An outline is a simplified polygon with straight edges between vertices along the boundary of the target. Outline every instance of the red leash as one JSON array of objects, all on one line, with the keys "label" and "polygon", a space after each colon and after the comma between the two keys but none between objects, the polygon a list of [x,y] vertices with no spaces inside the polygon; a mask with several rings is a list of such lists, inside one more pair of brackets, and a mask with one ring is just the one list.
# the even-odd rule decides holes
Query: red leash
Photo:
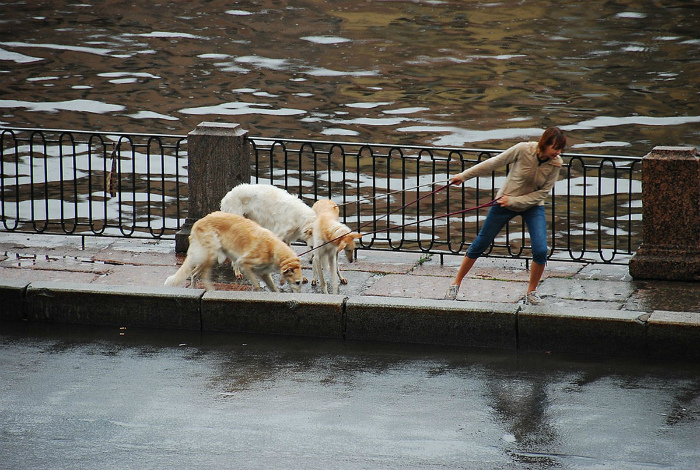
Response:
[{"label": "red leash", "polygon": [[[423,199],[447,188],[451,184],[447,184],[411,202],[402,206],[395,210],[383,215],[378,218],[361,225],[358,227],[357,232],[359,233],[360,229],[367,225],[371,224],[379,220],[403,209],[409,206],[418,202]],[[319,248],[335,241],[343,237],[348,234],[345,234],[325,242],[317,247],[314,247],[298,255],[301,256],[300,257],[313,251]],[[367,232],[368,234],[377,232]]]},{"label": "red leash", "polygon": [[[469,208],[422,220],[401,225],[363,233],[362,236],[387,231],[434,220],[440,218],[447,217],[479,209],[496,205],[499,198],[498,197],[490,202]],[[445,189],[451,185],[451,182],[449,184],[442,186],[431,192],[382,216],[359,226],[357,232],[359,233],[360,229],[368,225],[376,222],[395,213],[404,209],[409,206],[414,204],[425,198],[435,194]],[[300,257],[337,240],[348,234],[345,234],[325,242],[321,245],[312,248],[298,255],[301,256]]]},{"label": "red leash", "polygon": [[383,232],[404,227],[434,220],[445,217],[447,217],[467,212],[493,206],[498,204],[497,202],[499,198],[497,198],[489,202],[479,205],[465,209],[445,214],[438,216],[405,224],[396,226],[363,233],[363,237],[365,235],[376,233]]},{"label": "red leash", "polygon": [[[357,230],[359,232],[361,228],[378,221],[395,213],[404,209],[409,206],[414,204],[420,201],[425,198],[435,194],[445,189],[451,185],[449,184],[442,186],[431,192],[395,210],[383,215],[378,218],[368,222],[359,226]],[[373,233],[372,231],[367,233]]]}]

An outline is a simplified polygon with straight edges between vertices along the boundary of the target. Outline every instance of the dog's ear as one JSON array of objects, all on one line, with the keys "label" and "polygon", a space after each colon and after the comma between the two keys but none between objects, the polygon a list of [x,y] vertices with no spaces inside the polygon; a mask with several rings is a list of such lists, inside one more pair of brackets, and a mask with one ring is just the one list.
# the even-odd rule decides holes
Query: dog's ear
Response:
[{"label": "dog's ear", "polygon": [[298,267],[299,266],[292,266],[283,270],[282,273],[285,274],[293,273]]},{"label": "dog's ear", "polygon": [[339,253],[344,250],[347,244],[347,242],[345,239],[345,237],[344,237],[340,239],[337,248],[337,252]]},{"label": "dog's ear", "polygon": [[362,234],[360,234],[356,232],[352,232],[347,234],[343,237],[343,241],[345,245],[349,245],[353,247],[355,246],[355,240],[362,238]]},{"label": "dog's ear", "polygon": [[283,274],[287,274],[294,271],[296,268],[300,268],[301,266],[300,262],[301,264],[300,258],[296,258],[290,259],[286,261],[280,266],[282,275]]}]

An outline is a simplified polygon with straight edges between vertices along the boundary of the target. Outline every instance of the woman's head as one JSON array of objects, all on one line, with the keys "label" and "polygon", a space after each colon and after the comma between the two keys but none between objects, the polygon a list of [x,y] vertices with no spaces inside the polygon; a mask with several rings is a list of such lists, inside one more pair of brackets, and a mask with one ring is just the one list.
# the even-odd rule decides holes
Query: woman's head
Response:
[{"label": "woman's head", "polygon": [[538,150],[541,154],[551,147],[554,150],[561,152],[566,146],[566,137],[563,131],[557,127],[550,127],[545,130],[538,142]]}]

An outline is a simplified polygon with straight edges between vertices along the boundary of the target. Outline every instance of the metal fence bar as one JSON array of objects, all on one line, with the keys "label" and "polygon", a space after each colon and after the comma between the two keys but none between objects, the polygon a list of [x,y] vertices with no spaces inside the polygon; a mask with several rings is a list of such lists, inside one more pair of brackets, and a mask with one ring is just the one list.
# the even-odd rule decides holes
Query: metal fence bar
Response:
[{"label": "metal fence bar", "polygon": [[181,226],[183,199],[187,195],[186,166],[186,136],[19,128],[0,130],[0,199],[2,224],[5,230],[30,232],[158,238],[172,238]]},{"label": "metal fence bar", "polygon": [[[0,206],[3,230],[9,231],[160,238],[173,238],[187,216],[187,136],[39,129],[0,129]],[[362,249],[430,253],[439,255],[464,253],[477,234],[486,214],[486,209],[445,217],[440,216],[492,201],[508,170],[473,179],[459,187],[451,186],[414,204],[403,206],[424,196],[459,172],[501,152],[495,149],[451,148],[250,137],[252,182],[278,185],[311,205],[318,199],[330,198],[342,205],[341,220],[352,228],[363,227],[371,234],[359,241]],[[626,264],[641,240],[641,157],[565,154],[561,177],[547,202],[550,232],[549,259]],[[528,235],[519,217],[513,220],[487,251],[488,256],[528,258],[530,254]]]}]

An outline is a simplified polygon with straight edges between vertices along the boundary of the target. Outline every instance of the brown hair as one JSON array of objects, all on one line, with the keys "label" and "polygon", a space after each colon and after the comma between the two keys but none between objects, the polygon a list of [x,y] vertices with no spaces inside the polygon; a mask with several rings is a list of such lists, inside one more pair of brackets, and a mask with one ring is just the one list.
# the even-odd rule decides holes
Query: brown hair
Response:
[{"label": "brown hair", "polygon": [[543,151],[550,146],[557,150],[563,150],[566,146],[566,137],[564,133],[560,128],[556,127],[551,127],[546,129],[539,140],[538,145],[538,150]]}]

